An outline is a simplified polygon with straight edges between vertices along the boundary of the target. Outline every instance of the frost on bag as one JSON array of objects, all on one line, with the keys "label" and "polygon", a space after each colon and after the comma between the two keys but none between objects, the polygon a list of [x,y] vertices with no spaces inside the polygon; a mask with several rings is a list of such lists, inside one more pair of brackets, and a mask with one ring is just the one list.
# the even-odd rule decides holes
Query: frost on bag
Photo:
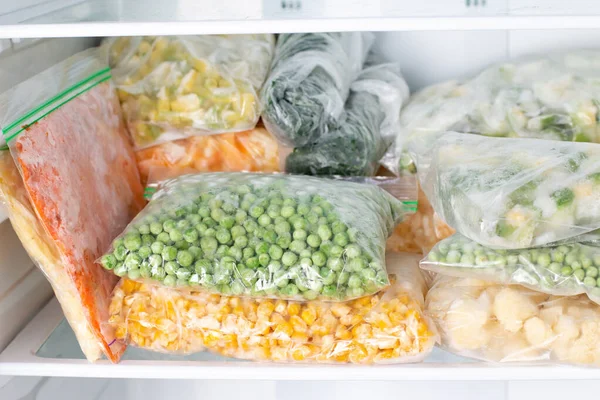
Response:
[{"label": "frost on bag", "polygon": [[441,347],[460,355],[491,362],[549,363],[600,366],[600,307],[584,296],[564,297],[548,295],[519,286],[507,286],[475,279],[449,277],[440,275],[426,296],[426,311],[434,320],[441,334]]},{"label": "frost on bag", "polygon": [[544,245],[588,233],[600,227],[600,145],[524,139],[493,138],[449,132],[440,135],[429,152],[416,156],[420,182],[435,210],[440,217],[459,232],[483,245],[496,248],[524,248]]},{"label": "frost on bag", "polygon": [[395,145],[390,148],[382,163],[392,171],[415,171],[415,166],[407,150],[412,142],[431,132],[442,131],[454,131],[500,137],[533,138],[582,142],[600,142],[600,76],[598,72],[600,64],[600,51],[579,51],[542,57],[531,56],[509,63],[498,64],[484,70],[472,79],[462,82],[450,81],[428,87],[415,94],[403,111],[401,118],[402,132],[398,137]]},{"label": "frost on bag", "polygon": [[122,38],[109,40],[107,44],[110,59],[124,113],[136,147],[141,148],[164,142],[191,136],[249,130],[255,127],[260,115],[258,93],[268,73],[274,49],[274,35],[205,35],[201,36],[185,36]]},{"label": "frost on bag", "polygon": [[146,349],[165,353],[186,354],[207,350],[226,356],[244,359],[298,362],[349,363],[366,364],[418,362],[424,359],[431,351],[438,337],[434,326],[422,311],[426,286],[415,259],[405,255],[393,254],[387,257],[387,267],[390,273],[391,286],[379,293],[342,303],[313,301],[303,302],[223,296],[194,291],[184,291],[123,279],[114,292],[111,308],[111,323],[119,339],[129,344]]},{"label": "frost on bag", "polygon": [[261,172],[278,172],[280,168],[280,156],[281,150],[275,138],[260,125],[250,131],[203,136],[197,136],[161,144],[137,151],[136,156],[143,183],[147,182],[150,175],[156,176],[160,172],[160,176],[173,177],[189,173],[200,172],[236,172],[240,171]]},{"label": "frost on bag", "polygon": [[303,146],[313,142],[337,125],[343,116],[344,106],[349,93],[350,86],[361,70],[374,39],[372,33],[349,32],[351,33],[317,33],[281,34],[278,38],[271,70],[261,94],[262,118],[268,130],[285,144],[294,147]]},{"label": "frost on bag", "polygon": [[118,98],[110,82],[110,71],[99,59],[95,48],[78,54],[18,85],[0,96],[0,120],[3,135],[10,149],[14,165],[3,155],[0,186],[14,226],[29,254],[50,281],[87,358],[95,362],[103,353],[113,362],[117,362],[125,347],[114,341],[114,333],[107,324],[110,296],[117,279],[93,263],[144,205],[143,192],[135,164],[135,160],[121,116]]},{"label": "frost on bag", "polygon": [[485,247],[457,234],[437,244],[421,263],[421,268],[446,275],[483,279],[503,284],[519,284],[538,291],[555,295],[571,296],[585,293],[594,301],[600,304],[600,248],[580,243],[570,243],[557,246],[515,250],[496,250]]},{"label": "frost on bag", "polygon": [[377,292],[389,284],[384,265],[385,241],[396,223],[413,207],[414,201],[405,204],[373,184],[363,184],[301,176],[253,174],[247,173],[213,173],[207,174],[187,175],[164,182],[146,207],[114,242],[110,252],[101,259],[102,265],[119,276],[127,276],[133,280],[155,281],[163,285],[204,289],[215,293],[291,299],[313,299],[346,300]]},{"label": "frost on bag", "polygon": [[315,175],[368,176],[374,174],[379,166],[378,163],[389,145],[397,135],[399,126],[398,121],[401,107],[408,97],[409,89],[401,75],[399,64],[388,63],[372,66],[363,70],[356,81],[352,83],[349,96],[345,105],[345,114],[337,126],[308,145],[296,148],[286,159],[286,172]]}]

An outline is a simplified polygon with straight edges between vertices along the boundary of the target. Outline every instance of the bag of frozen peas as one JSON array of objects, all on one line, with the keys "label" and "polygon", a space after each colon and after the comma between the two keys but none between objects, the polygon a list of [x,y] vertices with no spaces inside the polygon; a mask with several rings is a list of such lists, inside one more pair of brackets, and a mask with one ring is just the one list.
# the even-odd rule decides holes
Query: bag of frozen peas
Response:
[{"label": "bag of frozen peas", "polygon": [[198,135],[243,131],[254,128],[260,116],[258,93],[268,73],[274,49],[274,35],[208,35],[110,38],[106,44],[118,91],[129,130],[138,149],[173,140]]},{"label": "bag of frozen peas", "polygon": [[439,275],[426,297],[426,312],[434,319],[441,336],[441,347],[456,354],[489,362],[560,364],[587,366],[600,366],[600,307],[585,296],[555,296],[534,291],[518,285],[504,285],[476,279],[451,277]]},{"label": "bag of frozen peas", "polygon": [[423,360],[431,351],[437,339],[435,327],[422,312],[426,285],[417,265],[417,258],[409,255],[393,254],[387,256],[387,267],[390,274],[391,285],[379,293],[342,303],[314,301],[305,302],[225,296],[158,286],[123,279],[113,294],[110,322],[120,340],[137,347],[164,353],[187,354],[206,350],[230,357],[253,360],[300,362],[375,364],[417,362]]},{"label": "bag of frozen peas", "polygon": [[[342,301],[377,292],[389,284],[384,265],[385,241],[395,225],[406,213],[414,211],[414,200],[400,201],[375,185],[302,176],[237,173],[212,173],[182,176],[162,182],[147,206],[113,243],[111,249],[99,262],[118,276],[127,276],[133,280],[153,281],[164,285],[203,289],[215,293],[291,299],[324,299]],[[414,193],[414,182],[407,182],[404,194]]]}]

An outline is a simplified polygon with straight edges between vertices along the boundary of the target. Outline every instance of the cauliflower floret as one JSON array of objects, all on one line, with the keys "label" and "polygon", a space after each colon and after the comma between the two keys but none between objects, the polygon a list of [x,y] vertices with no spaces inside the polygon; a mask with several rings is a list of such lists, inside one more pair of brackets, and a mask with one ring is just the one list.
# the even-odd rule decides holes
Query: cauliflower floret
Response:
[{"label": "cauliflower floret", "polygon": [[541,352],[537,349],[530,346],[522,334],[516,334],[506,338],[505,343],[502,349],[504,357],[500,360],[503,362],[526,361],[539,359]]},{"label": "cauliflower floret", "polygon": [[555,337],[549,325],[541,319],[537,317],[532,317],[526,321],[523,328],[524,328],[525,337],[530,344],[534,346],[546,346],[553,341]]},{"label": "cauliflower floret", "polygon": [[523,322],[537,313],[537,306],[528,296],[524,295],[518,290],[511,288],[503,288],[497,295],[494,301],[493,312],[496,317],[506,330],[510,332],[517,332],[522,328]]},{"label": "cauliflower floret", "polygon": [[544,322],[552,327],[557,323],[560,316],[563,315],[563,307],[559,305],[555,305],[555,306],[544,308],[540,311],[539,316]]},{"label": "cauliflower floret", "polygon": [[489,298],[485,295],[477,299],[473,299],[459,300],[453,303],[446,316],[446,332],[450,336],[453,347],[457,349],[477,349],[486,346],[490,338],[489,332],[483,326],[488,322],[490,315],[490,305]]}]

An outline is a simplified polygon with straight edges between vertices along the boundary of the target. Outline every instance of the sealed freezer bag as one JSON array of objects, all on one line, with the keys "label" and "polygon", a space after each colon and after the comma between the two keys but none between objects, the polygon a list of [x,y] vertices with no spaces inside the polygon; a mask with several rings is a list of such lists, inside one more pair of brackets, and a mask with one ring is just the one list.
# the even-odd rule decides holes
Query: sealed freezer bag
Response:
[{"label": "sealed freezer bag", "polygon": [[260,116],[258,93],[268,73],[274,49],[274,35],[205,35],[199,36],[146,37],[112,39],[107,43],[109,54],[128,127],[137,148],[143,148],[168,141],[192,136],[248,130],[254,128]]},{"label": "sealed freezer bag", "polygon": [[164,182],[152,197],[148,205],[113,243],[111,250],[100,260],[101,264],[119,276],[127,275],[130,279],[159,282],[164,285],[204,289],[215,293],[291,299],[311,299],[347,300],[376,292],[389,284],[384,265],[385,241],[396,223],[414,206],[414,201],[404,203],[372,184],[363,184],[301,176],[236,173],[213,173],[207,174],[187,175]]},{"label": "sealed freezer bag", "polygon": [[29,253],[51,282],[89,361],[99,359],[101,350],[111,361],[117,362],[125,347],[114,341],[114,333],[107,324],[110,296],[116,282],[114,277],[93,263],[143,206],[144,199],[132,149],[122,120],[117,96],[110,82],[110,70],[100,61],[96,48],[71,57],[0,95],[0,122],[3,134],[21,179],[10,168],[5,156],[3,174],[3,193],[11,213],[11,218]]},{"label": "sealed freezer bag", "polygon": [[427,289],[414,257],[392,253],[387,258],[387,267],[390,273],[391,286],[379,293],[343,303],[322,302],[318,301],[304,302],[224,296],[195,291],[187,291],[135,282],[124,278],[115,291],[111,305],[111,323],[120,339],[129,344],[150,350],[166,353],[186,354],[207,350],[226,356],[244,359],[298,362],[349,363],[365,364],[417,362],[423,360],[431,351],[437,339],[435,327],[422,312],[424,294]]},{"label": "sealed freezer bag", "polygon": [[458,232],[483,245],[495,248],[522,248],[540,246],[581,235],[597,229],[600,225],[600,144],[569,143],[531,139],[493,138],[449,132],[440,135],[429,152],[417,156],[419,179],[426,194],[439,216]]},{"label": "sealed freezer bag", "polygon": [[188,173],[201,172],[235,172],[239,171],[260,172],[278,172],[280,168],[280,157],[281,149],[274,137],[261,126],[248,131],[205,136],[197,136],[161,144],[137,151],[136,156],[143,183],[148,181],[151,172],[155,174],[161,169],[161,176],[174,177]]},{"label": "sealed freezer bag", "polygon": [[288,146],[297,147],[312,143],[337,125],[343,116],[344,106],[349,93],[350,86],[361,70],[374,39],[372,33],[347,32],[345,33],[315,33],[281,34],[278,38],[271,70],[261,92],[262,118],[268,130]]},{"label": "sealed freezer bag", "polygon": [[541,57],[531,56],[513,62],[497,64],[484,70],[473,78],[462,82],[450,81],[428,87],[413,96],[401,116],[402,131],[394,146],[390,148],[383,161],[387,168],[395,172],[416,170],[408,151],[411,143],[421,141],[428,132],[443,131],[454,131],[500,137],[533,138],[582,142],[600,142],[600,77],[597,66],[600,61],[600,51],[578,51]]},{"label": "sealed freezer bag", "polygon": [[373,66],[363,70],[356,81],[352,83],[349,96],[345,105],[345,114],[337,126],[313,142],[301,147],[297,147],[286,159],[286,172],[314,175],[368,176],[374,174],[378,168],[380,159],[389,145],[397,135],[400,109],[408,97],[409,89],[401,75],[399,64],[388,63]]},{"label": "sealed freezer bag", "polygon": [[504,284],[519,284],[544,293],[571,296],[585,293],[594,301],[600,304],[600,278],[598,273],[600,266],[600,247],[578,243],[568,243],[557,246],[515,250],[496,250],[484,247],[457,233],[437,244],[421,263],[422,268],[435,272],[448,275],[477,278]]},{"label": "sealed freezer bag", "polygon": [[507,362],[568,364],[594,366],[600,366],[600,307],[584,296],[565,297],[549,295],[518,286],[502,285],[475,279],[449,277],[440,275],[426,296],[426,311],[434,320],[441,334],[441,347],[460,355],[491,362]]},{"label": "sealed freezer bag", "polygon": [[426,254],[440,241],[455,233],[456,232],[436,215],[427,198],[419,186],[418,195],[418,205],[415,213],[407,216],[402,222],[397,225],[388,241],[386,246],[387,250],[399,252],[404,252],[421,253]]}]

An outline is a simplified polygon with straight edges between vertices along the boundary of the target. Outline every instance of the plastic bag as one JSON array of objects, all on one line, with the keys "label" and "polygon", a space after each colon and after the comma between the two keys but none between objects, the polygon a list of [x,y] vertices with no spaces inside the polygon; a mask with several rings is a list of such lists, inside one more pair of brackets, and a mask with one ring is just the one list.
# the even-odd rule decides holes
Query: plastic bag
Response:
[{"label": "plastic bag", "polygon": [[100,261],[104,267],[133,280],[143,279],[160,282],[164,285],[199,288],[222,294],[293,299],[312,299],[346,300],[377,292],[389,283],[384,266],[385,241],[398,221],[413,207],[414,201],[406,205],[373,184],[363,184],[301,176],[236,173],[213,173],[207,174],[187,175],[164,182],[144,210],[113,243],[111,250]]},{"label": "plastic bag", "polygon": [[113,332],[106,324],[111,293],[117,280],[93,263],[109,247],[110,242],[143,207],[144,199],[134,157],[121,115],[117,96],[110,82],[109,69],[99,60],[96,48],[77,54],[0,95],[0,120],[2,131],[22,180],[20,180],[4,154],[2,185],[13,223],[31,257],[48,277],[88,359],[92,361],[100,358],[100,348],[112,362],[117,362],[125,347],[115,342]]},{"label": "plastic bag", "polygon": [[421,263],[421,268],[446,275],[477,278],[504,284],[520,284],[529,288],[549,294],[569,296],[586,293],[592,300],[600,304],[600,248],[579,243],[564,244],[560,246],[517,250],[495,250],[487,248],[457,234],[437,244]]},{"label": "plastic bag", "polygon": [[594,144],[570,143],[530,139],[493,138],[449,132],[442,134],[434,143],[430,151],[417,156],[419,180],[433,207],[442,219],[462,234],[488,247],[513,249],[540,246],[581,235],[600,227],[600,146]]},{"label": "plastic bag", "polygon": [[387,168],[397,173],[402,170],[414,171],[415,167],[410,157],[406,151],[412,141],[430,132],[443,131],[454,131],[492,136],[531,138],[584,142],[600,142],[600,75],[597,68],[600,63],[600,51],[579,51],[541,57],[531,56],[514,62],[497,64],[484,70],[473,78],[464,82],[450,81],[428,87],[415,94],[403,111],[401,118],[402,132],[398,137],[395,145],[390,148],[383,161]]},{"label": "plastic bag", "polygon": [[540,293],[520,286],[505,286],[474,279],[439,276],[426,298],[426,311],[435,321],[441,335],[441,347],[460,355],[491,362],[551,363],[600,366],[600,307],[584,296],[562,297]]},{"label": "plastic bag", "polygon": [[276,140],[262,126],[249,131],[206,136],[197,136],[166,143],[137,151],[136,156],[143,183],[146,183],[152,169],[156,173],[160,168],[169,177],[174,177],[188,173],[199,172],[233,172],[240,171],[263,172],[278,172],[280,168],[280,149]]},{"label": "plastic bag", "polygon": [[408,97],[409,89],[401,75],[399,65],[389,63],[370,67],[363,70],[356,81],[352,83],[349,97],[345,105],[345,116],[336,128],[305,146],[296,148],[286,159],[286,172],[314,175],[369,176],[374,174],[378,167],[378,163],[389,145],[397,135],[400,109]]},{"label": "plastic bag", "polygon": [[349,93],[350,86],[361,70],[374,39],[371,33],[348,32],[344,33],[317,33],[281,34],[278,38],[272,68],[261,94],[261,101],[263,109],[262,118],[268,130],[286,145],[293,147],[304,146],[315,141],[338,124],[343,115],[345,101]]},{"label": "plastic bag", "polygon": [[397,225],[391,237],[388,239],[386,247],[388,251],[420,253],[427,254],[438,242],[455,233],[453,229],[447,225],[435,214],[433,209],[426,196],[419,186],[418,197],[418,206],[415,213],[407,216],[402,222]]},{"label": "plastic bag", "polygon": [[392,285],[382,292],[345,303],[307,302],[229,297],[143,284],[123,279],[115,291],[111,305],[111,323],[120,339],[131,345],[159,352],[185,354],[208,350],[225,356],[243,359],[298,362],[351,363],[361,364],[418,362],[424,359],[431,351],[437,339],[435,327],[422,312],[426,286],[414,258],[393,254],[387,258],[387,267],[391,274]]},{"label": "plastic bag", "polygon": [[114,74],[128,127],[138,149],[164,142],[196,135],[242,131],[254,128],[259,118],[260,112],[258,93],[267,75],[274,50],[274,35],[205,35],[199,36],[143,37],[110,39],[108,43],[109,58],[114,66]]}]

